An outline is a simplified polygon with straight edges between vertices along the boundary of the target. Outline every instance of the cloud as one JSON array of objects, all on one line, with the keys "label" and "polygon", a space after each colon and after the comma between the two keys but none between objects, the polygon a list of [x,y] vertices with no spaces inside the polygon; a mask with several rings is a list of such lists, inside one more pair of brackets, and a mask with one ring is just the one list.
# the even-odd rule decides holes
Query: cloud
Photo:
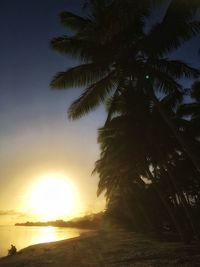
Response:
[{"label": "cloud", "polygon": [[28,221],[38,221],[37,218],[36,218],[32,216],[28,213],[22,212],[15,210],[0,210],[0,225],[13,225],[17,223],[22,223]]},{"label": "cloud", "polygon": [[0,210],[0,216],[8,216],[19,215],[17,216],[22,215],[24,215],[22,213],[14,210]]}]

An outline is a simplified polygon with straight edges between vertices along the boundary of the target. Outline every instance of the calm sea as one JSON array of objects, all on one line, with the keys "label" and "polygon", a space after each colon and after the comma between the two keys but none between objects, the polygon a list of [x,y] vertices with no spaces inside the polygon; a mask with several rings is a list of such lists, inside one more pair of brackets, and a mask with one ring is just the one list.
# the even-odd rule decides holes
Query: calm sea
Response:
[{"label": "calm sea", "polygon": [[19,226],[0,226],[0,257],[3,256],[7,255],[7,252],[11,245],[12,244],[16,246],[17,250],[19,250],[30,245],[41,243],[56,241],[70,238],[80,236],[78,235],[86,230],[82,230],[73,228],[49,227],[51,226],[45,227],[39,227]]}]

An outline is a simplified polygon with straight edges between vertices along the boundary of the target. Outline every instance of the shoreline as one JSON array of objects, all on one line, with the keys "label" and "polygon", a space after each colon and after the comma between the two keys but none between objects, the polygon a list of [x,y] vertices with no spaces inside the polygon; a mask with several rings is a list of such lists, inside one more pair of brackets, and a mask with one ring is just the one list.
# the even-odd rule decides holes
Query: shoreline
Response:
[{"label": "shoreline", "polygon": [[8,251],[11,247],[11,244],[15,244],[13,245],[16,246],[18,252],[19,251],[29,246],[38,244],[51,242],[68,239],[70,238],[77,237],[84,233],[92,232],[95,230],[93,229],[89,229],[83,228],[85,229],[66,227],[56,227],[52,226],[44,227],[33,227],[29,226],[29,227],[25,226],[17,227],[13,225],[7,226],[6,224],[5,228],[3,225],[0,230],[0,258],[6,257],[8,255]]},{"label": "shoreline", "polygon": [[185,245],[178,242],[161,242],[157,240],[148,238],[137,233],[122,231],[112,231],[108,232],[102,231],[95,231],[94,233],[84,233],[78,237],[47,243],[32,245],[21,250],[15,256],[7,256],[0,259],[0,267],[48,267],[64,267],[68,266],[73,267],[123,267],[155,267],[153,266],[160,267],[166,266],[171,267],[195,267],[200,266],[200,252],[197,244]]},{"label": "shoreline", "polygon": [[[42,241],[44,242],[39,241],[38,243],[33,243],[31,242],[27,244],[24,246],[18,247],[18,245],[16,246],[17,250],[16,256],[17,254],[21,254],[22,251],[29,248],[33,246],[37,246],[45,244],[51,244],[59,242],[71,240],[84,237],[89,235],[93,235],[98,230],[90,229],[84,229],[72,227],[62,227],[60,228],[74,229],[78,230],[79,232],[78,234],[71,237],[66,237],[62,239],[60,239],[49,241]],[[1,260],[1,259],[8,258],[8,254],[7,252],[10,248],[9,246],[5,254],[1,255],[0,256],[0,262]],[[58,228],[60,227],[54,226],[40,226],[43,227],[49,227]],[[23,227],[33,227],[31,226],[20,226]],[[16,245],[15,242],[11,242],[12,244]],[[10,225],[11,227],[16,226],[14,225]],[[32,226],[35,227],[41,227],[39,226]],[[8,227],[7,224],[6,227]]]}]

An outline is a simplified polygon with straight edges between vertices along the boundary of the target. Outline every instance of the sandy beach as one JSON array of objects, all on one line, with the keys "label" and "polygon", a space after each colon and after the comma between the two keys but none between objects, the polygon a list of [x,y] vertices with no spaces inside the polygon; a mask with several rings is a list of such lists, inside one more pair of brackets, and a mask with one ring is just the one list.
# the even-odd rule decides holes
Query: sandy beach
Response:
[{"label": "sandy beach", "polygon": [[162,242],[142,237],[141,235],[122,231],[115,231],[111,232],[95,232],[81,235],[80,237],[56,242],[34,245],[26,248],[18,252],[16,255],[7,257],[0,259],[0,267],[82,267],[162,267],[196,267],[200,266],[200,251],[196,244],[186,245],[176,242]]}]

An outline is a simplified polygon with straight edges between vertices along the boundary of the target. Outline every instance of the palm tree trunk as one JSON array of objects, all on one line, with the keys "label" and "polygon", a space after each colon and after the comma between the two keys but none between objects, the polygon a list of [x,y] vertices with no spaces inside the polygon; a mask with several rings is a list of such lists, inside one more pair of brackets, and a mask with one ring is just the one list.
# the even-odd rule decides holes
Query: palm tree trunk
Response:
[{"label": "palm tree trunk", "polygon": [[148,229],[153,229],[153,225],[151,220],[150,220],[148,215],[147,214],[146,210],[143,205],[139,204],[141,203],[140,199],[136,196],[135,197],[133,196],[134,201],[137,203],[137,207],[142,216],[143,216],[144,220],[148,226],[150,228]]},{"label": "palm tree trunk", "polygon": [[140,204],[141,202],[140,195],[138,196],[133,194],[133,199],[137,204],[138,209],[142,215],[144,219],[149,227],[149,229],[153,229],[153,224],[151,220],[149,218],[148,213],[145,207],[143,206],[145,205]]},{"label": "palm tree trunk", "polygon": [[[183,242],[185,241],[184,234],[182,228],[173,211],[168,203],[165,198],[164,195],[157,186],[156,183],[156,181],[153,185],[155,189],[156,192],[161,200],[161,201],[166,209],[174,225],[175,229],[176,229],[181,241]],[[152,181],[155,181],[155,180],[154,176],[152,174],[149,169],[147,169],[147,173],[149,177]]]}]

